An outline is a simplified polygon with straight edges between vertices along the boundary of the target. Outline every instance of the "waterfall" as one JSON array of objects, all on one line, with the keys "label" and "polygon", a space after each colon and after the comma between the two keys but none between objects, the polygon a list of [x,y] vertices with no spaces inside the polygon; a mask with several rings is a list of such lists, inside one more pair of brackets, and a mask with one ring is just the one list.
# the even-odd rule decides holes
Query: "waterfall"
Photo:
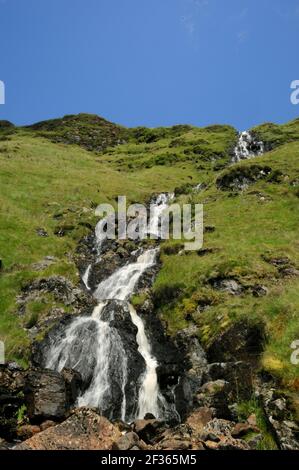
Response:
[{"label": "waterfall", "polygon": [[[121,302],[125,310],[129,313],[131,321],[137,329],[136,339],[138,350],[144,361],[145,368],[138,380],[138,401],[134,418],[138,417],[143,418],[146,413],[151,413],[157,417],[162,417],[167,408],[167,404],[159,389],[157,371],[158,362],[152,354],[149,340],[146,334],[144,322],[139,316],[129,301],[141,276],[150,268],[154,266],[159,249],[154,247],[142,252],[135,261],[127,264],[118,269],[108,277],[99,283],[93,294],[98,303],[91,316],[80,317],[73,320],[63,333],[63,337],[57,338],[48,351],[46,361],[46,367],[60,371],[65,367],[71,368],[80,372],[85,383],[89,384],[87,388],[78,399],[78,406],[84,406],[97,407],[109,417],[115,416],[110,407],[115,408],[115,403],[111,404],[112,399],[122,403],[118,409],[117,416],[124,420],[131,418],[128,414],[127,409],[126,388],[128,384],[128,360],[123,341],[115,325],[114,314],[109,302]],[[148,233],[153,234],[158,238],[160,232],[159,221],[171,196],[162,193],[152,203]],[[102,226],[107,222],[103,218],[95,228],[95,245],[99,255],[105,237],[102,233]],[[92,265],[88,265],[82,279],[89,290],[88,280]]]},{"label": "waterfall", "polygon": [[264,146],[263,142],[255,140],[251,133],[246,131],[239,133],[238,142],[234,150],[234,155],[232,159],[232,163],[236,163],[242,160],[247,159],[253,158],[253,157],[262,155],[264,152]]}]

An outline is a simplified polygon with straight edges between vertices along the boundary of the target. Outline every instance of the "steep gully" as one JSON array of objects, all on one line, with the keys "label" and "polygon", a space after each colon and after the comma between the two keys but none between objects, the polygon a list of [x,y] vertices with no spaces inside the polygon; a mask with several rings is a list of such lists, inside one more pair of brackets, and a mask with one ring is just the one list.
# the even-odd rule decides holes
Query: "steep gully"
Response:
[{"label": "steep gully", "polygon": [[[167,384],[161,393],[157,371],[158,361],[154,355],[145,322],[137,313],[130,301],[132,294],[136,292],[142,279],[150,272],[150,278],[146,283],[150,287],[155,274],[159,249],[158,242],[154,248],[144,248],[140,242],[131,250],[129,260],[102,279],[95,283],[97,277],[94,271],[98,271],[103,253],[111,248],[102,230],[107,222],[103,218],[96,227],[92,245],[93,259],[82,272],[82,280],[87,290],[92,293],[98,304],[90,315],[76,317],[53,339],[46,351],[45,367],[60,371],[65,367],[77,370],[82,376],[85,386],[78,400],[77,406],[97,407],[109,418],[120,418],[125,421],[129,421],[137,417],[141,418],[149,413],[158,418],[180,421],[177,404],[182,401],[179,373],[175,372],[171,378],[166,380]],[[231,163],[263,154],[263,143],[255,141],[249,133],[241,132]],[[148,233],[155,234],[159,240],[159,220],[173,195],[161,194],[151,201],[154,207],[149,223]],[[175,355],[173,345],[165,344],[165,348],[172,349]]]}]

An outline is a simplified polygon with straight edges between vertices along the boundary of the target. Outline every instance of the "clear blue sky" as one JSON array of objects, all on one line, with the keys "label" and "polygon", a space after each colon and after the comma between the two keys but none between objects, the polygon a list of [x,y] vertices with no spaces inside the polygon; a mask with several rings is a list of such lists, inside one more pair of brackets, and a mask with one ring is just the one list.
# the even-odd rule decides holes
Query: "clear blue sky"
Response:
[{"label": "clear blue sky", "polygon": [[20,125],[67,114],[86,112],[95,113],[127,126],[145,125],[152,126],[188,123],[201,126],[212,123],[229,123],[242,130],[265,121],[284,122],[299,116],[299,106],[290,104],[290,83],[299,77],[299,0],[0,0],[0,79],[6,83],[6,104],[0,106],[0,119],[8,119]]}]

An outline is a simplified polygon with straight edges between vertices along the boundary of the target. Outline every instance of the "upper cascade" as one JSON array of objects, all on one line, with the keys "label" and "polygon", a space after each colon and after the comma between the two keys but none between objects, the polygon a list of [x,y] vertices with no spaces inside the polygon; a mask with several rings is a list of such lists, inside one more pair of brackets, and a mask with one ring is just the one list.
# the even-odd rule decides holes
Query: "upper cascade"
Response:
[{"label": "upper cascade", "polygon": [[238,142],[234,150],[234,154],[232,160],[233,163],[236,163],[242,160],[253,158],[253,157],[263,155],[264,151],[264,143],[260,141],[257,141],[251,133],[247,131],[244,131],[239,134]]}]

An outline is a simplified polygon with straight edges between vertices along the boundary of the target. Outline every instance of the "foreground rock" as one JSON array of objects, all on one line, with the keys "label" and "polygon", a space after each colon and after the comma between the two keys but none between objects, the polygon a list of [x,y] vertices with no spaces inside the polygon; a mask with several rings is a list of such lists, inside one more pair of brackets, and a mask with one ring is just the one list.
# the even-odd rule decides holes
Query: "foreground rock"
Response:
[{"label": "foreground rock", "polygon": [[97,414],[94,410],[86,408],[81,408],[74,411],[68,419],[62,423],[48,429],[35,435],[22,443],[15,446],[14,450],[108,450],[112,449],[113,443],[121,438],[121,433],[116,426],[111,423],[105,418]]}]

